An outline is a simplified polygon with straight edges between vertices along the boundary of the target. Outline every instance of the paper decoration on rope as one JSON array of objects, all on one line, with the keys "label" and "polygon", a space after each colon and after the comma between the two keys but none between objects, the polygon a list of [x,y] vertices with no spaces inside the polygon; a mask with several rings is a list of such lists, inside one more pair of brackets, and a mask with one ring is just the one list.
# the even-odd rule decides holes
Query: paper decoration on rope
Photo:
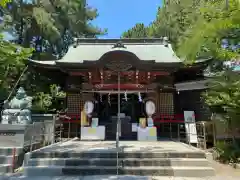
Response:
[{"label": "paper decoration on rope", "polygon": [[111,97],[109,92],[108,97],[108,102],[110,106],[111,104]]},{"label": "paper decoration on rope", "polygon": [[128,91],[125,91],[124,96],[125,101],[128,101],[127,92]]},{"label": "paper decoration on rope", "polygon": [[102,102],[102,94],[100,92],[100,102]]},{"label": "paper decoration on rope", "polygon": [[139,102],[142,102],[142,99],[140,91],[138,94],[138,98]]}]

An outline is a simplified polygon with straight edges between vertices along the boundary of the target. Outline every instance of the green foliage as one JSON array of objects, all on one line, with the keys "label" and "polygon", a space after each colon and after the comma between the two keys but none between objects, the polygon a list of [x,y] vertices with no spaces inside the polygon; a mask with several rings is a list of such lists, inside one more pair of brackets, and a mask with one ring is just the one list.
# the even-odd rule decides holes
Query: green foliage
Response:
[{"label": "green foliage", "polygon": [[11,89],[11,88],[15,82],[21,72],[25,66],[25,61],[31,56],[32,50],[33,49],[24,48],[18,45],[4,40],[2,35],[0,35],[0,87],[1,99],[5,97],[5,99],[7,94]]},{"label": "green foliage", "polygon": [[62,98],[66,97],[66,93],[62,91],[60,91],[60,87],[55,84],[51,84],[53,85],[50,85],[50,90],[52,97],[57,98]]},{"label": "green foliage", "polygon": [[6,7],[7,3],[11,2],[13,0],[1,0],[0,2],[0,6],[5,7]]},{"label": "green foliage", "polygon": [[130,37],[153,37],[157,38],[167,36],[175,49],[176,49],[177,45],[177,43],[179,39],[195,20],[198,14],[198,13],[197,9],[199,5],[198,1],[188,0],[182,0],[180,1],[169,1],[171,2],[164,1],[164,3],[162,7],[158,9],[157,13],[156,18],[148,27],[144,27],[144,26],[138,23],[132,28],[123,34],[123,37],[124,36],[128,35],[128,39]]},{"label": "green foliage", "polygon": [[171,1],[164,1],[163,7],[159,8],[155,20],[147,27],[145,27],[139,23],[134,27],[123,33],[123,37],[155,37],[155,38],[167,36],[172,44],[174,49],[180,57],[186,60],[186,63],[193,63],[198,57],[213,57],[219,60],[231,60],[236,58],[236,55],[240,52],[235,52],[231,50],[221,48],[221,43],[222,39],[228,39],[232,45],[237,44],[240,40],[240,5],[239,0],[230,0],[227,8],[225,0],[214,1],[196,0],[175,0]]},{"label": "green foliage", "polygon": [[141,23],[139,23],[134,26],[134,27],[127,31],[122,34],[122,38],[146,38],[148,35],[148,28],[143,25],[145,24]]},{"label": "green foliage", "polygon": [[[73,37],[83,36],[94,37],[97,35],[105,34],[106,31],[92,25],[90,22],[98,16],[97,10],[93,8],[88,7],[85,0],[59,0],[53,1],[49,0],[37,1],[27,1],[17,0],[12,3],[12,9],[7,10],[5,14],[9,14],[12,18],[12,25],[16,31],[16,33],[19,37],[17,41],[27,47],[33,46],[35,48],[39,46],[38,50],[33,54],[35,55],[31,58],[40,60],[61,58],[67,51],[69,46],[73,43]],[[42,37],[36,41],[38,42],[34,42],[33,38]]]},{"label": "green foliage", "polygon": [[240,39],[240,35],[239,31],[240,25],[240,4],[238,0],[229,0],[228,8],[226,8],[226,2],[222,0],[223,1],[217,1],[203,2],[199,8],[199,15],[196,22],[191,28],[189,28],[179,42],[178,48],[178,54],[186,59],[187,62],[193,62],[200,56],[206,56],[206,54],[220,60],[230,60],[235,58],[239,52],[235,52],[231,50],[221,48],[221,43],[222,39],[227,39],[231,41],[231,43],[238,43]]},{"label": "green foliage", "polygon": [[236,113],[240,108],[240,74],[236,72],[230,71],[232,70],[228,70],[224,72],[219,76],[215,76],[211,81],[209,84],[210,89],[204,95],[206,102],[209,106],[216,106],[221,107],[222,111],[222,112],[226,112],[230,109],[236,109]]},{"label": "green foliage", "polygon": [[[98,15],[97,10],[88,6],[85,0],[57,0],[53,1],[49,0],[35,1],[29,1],[15,0],[8,4],[9,1],[0,0],[2,7],[1,12],[4,16],[4,23],[0,23],[0,33],[7,30],[16,35],[16,39],[15,43],[3,40],[2,35],[0,38],[0,88],[1,100],[4,100],[12,89],[22,71],[25,66],[25,60],[30,57],[33,59],[44,60],[54,60],[62,57],[67,52],[68,48],[73,42],[73,38],[81,36],[92,37],[106,33],[105,29],[101,29],[92,25],[91,21],[95,19]],[[54,78],[52,74],[46,74],[47,72],[40,73],[33,70],[28,69],[28,72],[23,77],[20,82],[21,86],[25,87],[28,94],[34,97],[34,108],[44,112],[58,108],[61,108],[58,102],[60,99],[65,97],[65,93],[56,89],[55,85],[49,86],[53,83],[52,79]]]},{"label": "green foliage", "polygon": [[36,111],[41,112],[42,112],[46,113],[48,110],[48,109],[52,104],[52,99],[51,95],[43,92],[38,92],[40,93],[37,93],[33,99],[33,103],[32,110],[36,112]]},{"label": "green foliage", "polygon": [[224,163],[237,163],[240,161],[238,160],[240,157],[240,148],[238,144],[233,144],[232,142],[218,141],[215,148],[219,155],[217,159],[221,162]]},{"label": "green foliage", "polygon": [[212,78],[208,85],[209,85],[209,89],[204,93],[203,92],[203,97],[206,103],[214,113],[221,115],[226,122],[228,131],[232,138],[234,142],[235,140],[235,133],[237,128],[240,127],[240,120],[239,122],[240,114],[240,74],[236,72],[229,70],[225,70],[223,73],[219,74]]},{"label": "green foliage", "polygon": [[194,24],[196,19],[198,15],[198,11],[199,3],[202,1],[184,0],[180,0],[182,1],[174,1],[166,2],[163,7],[158,9],[156,20],[152,23],[151,28],[153,29],[151,35],[152,36],[156,37],[160,37],[167,36],[175,49],[177,49],[177,44],[179,40],[183,35],[191,26],[193,24]]},{"label": "green foliage", "polygon": [[[60,87],[55,84],[51,84],[49,89],[50,93],[46,92],[40,92],[36,93],[33,99],[33,109],[32,107],[33,112],[38,112],[44,113],[51,112],[55,112],[56,110],[63,109],[63,104],[60,104],[60,106],[55,105],[60,103],[62,103],[58,101],[66,97],[66,94],[62,91],[60,91]],[[56,109],[57,108],[59,109]]]}]

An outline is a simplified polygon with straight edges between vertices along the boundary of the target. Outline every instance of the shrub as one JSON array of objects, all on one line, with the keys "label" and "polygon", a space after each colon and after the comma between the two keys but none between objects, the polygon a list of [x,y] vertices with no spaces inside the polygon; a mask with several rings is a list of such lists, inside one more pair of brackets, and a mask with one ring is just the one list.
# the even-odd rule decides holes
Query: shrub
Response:
[{"label": "shrub", "polygon": [[240,148],[238,144],[237,143],[222,141],[218,141],[220,142],[217,142],[216,146],[216,150],[218,153],[218,160],[223,163],[236,163],[240,160],[238,160],[240,157]]}]

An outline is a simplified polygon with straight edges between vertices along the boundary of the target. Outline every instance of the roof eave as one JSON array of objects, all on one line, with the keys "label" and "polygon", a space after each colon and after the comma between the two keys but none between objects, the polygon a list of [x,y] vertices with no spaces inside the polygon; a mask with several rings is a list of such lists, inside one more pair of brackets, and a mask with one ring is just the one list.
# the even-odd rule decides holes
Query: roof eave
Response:
[{"label": "roof eave", "polygon": [[206,63],[214,59],[212,58],[214,57],[207,57],[205,58],[200,58],[196,60],[194,64],[202,63]]},{"label": "roof eave", "polygon": [[29,59],[28,61],[28,65],[46,68],[51,69],[59,69],[58,65],[57,67],[56,65],[56,61],[48,60],[50,61],[41,61]]}]

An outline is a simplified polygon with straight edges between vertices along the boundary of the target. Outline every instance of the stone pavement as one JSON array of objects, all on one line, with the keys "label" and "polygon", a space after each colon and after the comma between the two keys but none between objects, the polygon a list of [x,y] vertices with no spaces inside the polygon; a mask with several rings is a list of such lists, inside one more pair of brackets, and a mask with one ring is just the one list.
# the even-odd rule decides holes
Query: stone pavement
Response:
[{"label": "stone pavement", "polygon": [[29,177],[17,176],[13,177],[9,176],[8,177],[4,176],[0,177],[0,180],[240,180],[240,169],[234,169],[230,166],[221,164],[214,161],[212,161],[211,164],[214,168],[216,172],[216,176],[212,177],[198,178],[175,177],[156,177],[136,176],[129,176],[127,175],[118,177],[113,175],[105,176],[95,176],[77,177],[71,176],[65,177],[61,176],[57,177]]},{"label": "stone pavement", "polygon": [[8,176],[4,176],[0,177],[0,180],[240,180],[240,169],[234,169],[230,166],[221,164],[214,161],[212,161],[211,164],[214,168],[216,172],[216,176],[212,177],[198,178],[175,177],[154,177],[134,176],[126,176],[128,175],[118,177],[113,175],[105,176],[99,176],[75,177],[71,176],[65,177],[60,176],[58,177],[30,177],[16,176],[16,175],[12,177],[10,175]]},{"label": "stone pavement", "polygon": [[[147,142],[147,147],[145,142],[133,141],[121,141],[120,140],[119,145],[123,150],[125,152],[178,152],[193,152],[200,151],[200,150],[196,148],[180,142],[169,141],[165,141],[161,142],[162,141],[154,142]],[[114,141],[79,141],[75,140],[77,141],[68,141],[63,143],[50,146],[41,150],[43,152],[57,152],[61,153],[66,152],[76,152],[89,151],[93,151],[100,152],[108,150],[109,151],[107,152],[116,151],[115,146],[116,148],[116,145]]]},{"label": "stone pavement", "polygon": [[70,177],[72,176],[65,177],[61,176],[61,177],[22,177],[4,177],[0,178],[0,180],[239,180],[240,178],[240,177],[222,176],[223,175],[212,177],[198,178],[194,178],[176,177],[153,177],[135,176],[121,176],[117,177],[117,176],[112,175],[110,176],[96,176],[78,177]]}]

